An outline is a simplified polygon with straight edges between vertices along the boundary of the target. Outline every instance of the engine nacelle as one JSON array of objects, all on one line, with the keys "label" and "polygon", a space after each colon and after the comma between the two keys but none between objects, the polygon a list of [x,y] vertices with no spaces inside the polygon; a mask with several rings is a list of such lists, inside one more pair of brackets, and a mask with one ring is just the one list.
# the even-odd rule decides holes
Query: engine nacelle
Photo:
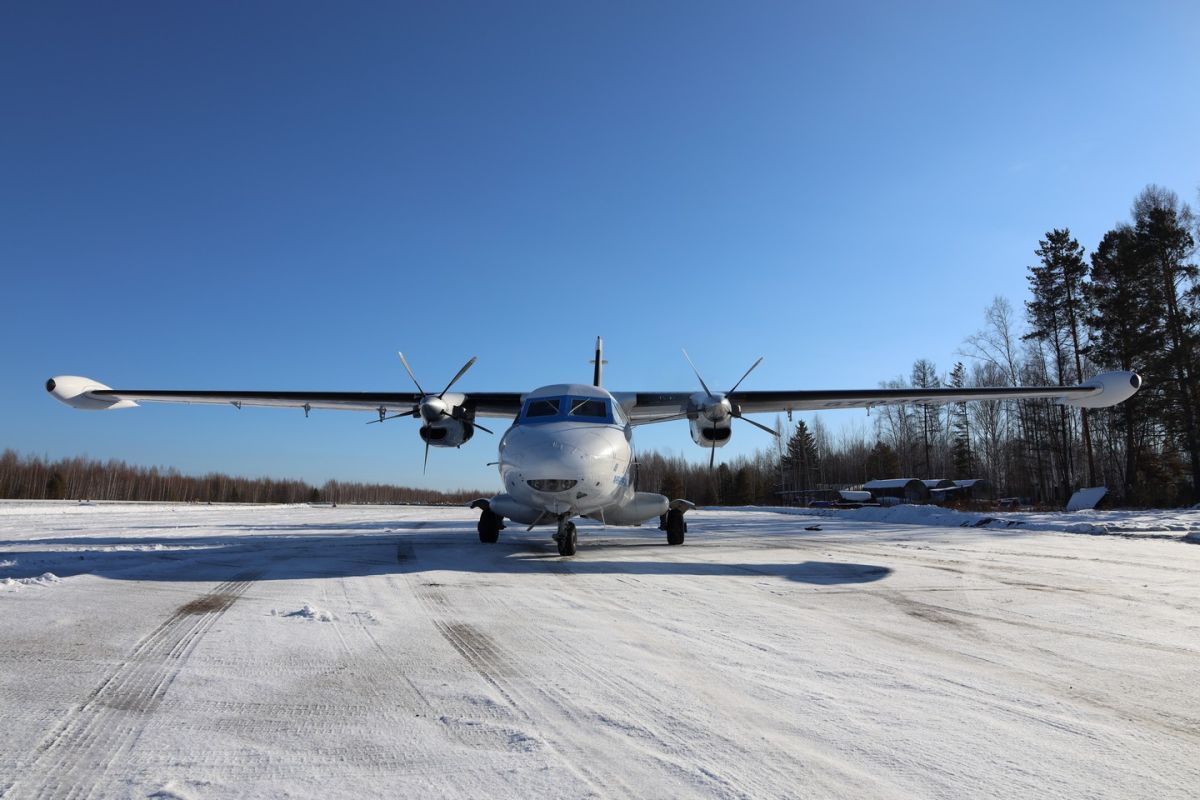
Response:
[{"label": "engine nacelle", "polygon": [[707,449],[724,446],[730,440],[732,432],[731,424],[733,419],[729,417],[717,420],[710,419],[703,414],[689,421],[690,433],[693,440],[696,444]]},{"label": "engine nacelle", "polygon": [[419,429],[419,435],[428,445],[436,447],[459,447],[474,436],[474,425],[462,420],[447,418],[443,418],[424,425]]}]

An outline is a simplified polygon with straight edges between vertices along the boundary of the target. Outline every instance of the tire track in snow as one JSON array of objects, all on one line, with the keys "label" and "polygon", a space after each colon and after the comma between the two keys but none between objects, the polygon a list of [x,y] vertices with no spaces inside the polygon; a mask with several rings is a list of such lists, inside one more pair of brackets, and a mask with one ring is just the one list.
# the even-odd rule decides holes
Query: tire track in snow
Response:
[{"label": "tire track in snow", "polygon": [[408,579],[408,584],[413,594],[423,606],[430,621],[442,636],[467,663],[501,698],[517,718],[525,722],[547,748],[558,755],[568,770],[588,789],[591,796],[615,796],[639,797],[640,793],[618,773],[599,774],[590,762],[596,754],[572,743],[573,738],[584,722],[568,708],[559,702],[545,703],[545,677],[529,675],[519,669],[516,662],[489,636],[474,626],[460,620],[452,604],[440,587]]},{"label": "tire track in snow", "polygon": [[[652,743],[647,749],[651,756],[704,795],[735,798],[789,796],[812,777],[812,765],[797,760],[793,742],[780,740],[757,729],[751,730],[731,719],[724,721],[719,730],[701,713],[688,713],[706,708],[703,700],[689,708],[663,702],[650,685],[592,666],[590,660],[575,650],[572,661],[580,666],[578,680],[606,688],[613,698],[622,698],[625,705],[645,710],[634,724],[604,719],[601,723],[623,729],[624,734]],[[618,611],[650,632],[646,639],[662,646],[669,638],[684,637],[680,641],[709,640],[714,651],[726,650],[731,644],[760,653],[764,647],[728,632],[738,630],[740,622],[726,614],[719,601],[702,592],[687,594],[631,575],[616,578],[635,592],[665,593],[679,602],[707,608],[705,616],[715,623],[711,630],[691,629],[683,633],[671,626],[672,619],[657,612],[662,608],[660,601],[640,602],[627,592],[605,592],[590,583],[588,576],[573,572],[566,561],[554,572],[572,594],[588,593],[596,607]],[[744,749],[732,763],[753,765],[753,769],[731,772],[723,757],[728,751],[714,750],[685,735],[686,731],[697,731],[725,748]],[[710,683],[712,675],[687,658],[688,648],[683,645],[676,669],[696,686]],[[849,773],[848,779],[862,785],[869,785],[873,776],[857,774],[843,763],[812,750],[805,755],[828,770]],[[541,639],[558,650],[574,650],[542,627],[535,629]],[[744,741],[770,741],[775,750],[745,750]],[[687,564],[687,558],[669,555],[662,560]]]},{"label": "tire track in snow", "polygon": [[258,573],[243,573],[177,608],[171,616],[135,645],[129,654],[78,707],[69,710],[58,726],[38,745],[29,762],[17,768],[18,779],[0,791],[0,798],[27,797],[85,798],[94,795],[112,765],[133,748],[149,720],[202,637],[254,582]]}]

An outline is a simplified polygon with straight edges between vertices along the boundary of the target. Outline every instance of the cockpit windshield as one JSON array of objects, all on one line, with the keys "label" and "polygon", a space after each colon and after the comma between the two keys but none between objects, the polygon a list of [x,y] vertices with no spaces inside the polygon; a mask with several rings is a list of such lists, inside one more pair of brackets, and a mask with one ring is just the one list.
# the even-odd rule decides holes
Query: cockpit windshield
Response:
[{"label": "cockpit windshield", "polygon": [[567,396],[533,398],[527,399],[521,413],[519,422],[526,423],[574,420],[607,423],[613,423],[614,419],[610,401],[606,398]]},{"label": "cockpit windshield", "polygon": [[570,417],[608,418],[607,404],[604,400],[593,398],[571,398]]},{"label": "cockpit windshield", "polygon": [[560,414],[561,398],[537,398],[527,401],[523,417],[555,417]]}]

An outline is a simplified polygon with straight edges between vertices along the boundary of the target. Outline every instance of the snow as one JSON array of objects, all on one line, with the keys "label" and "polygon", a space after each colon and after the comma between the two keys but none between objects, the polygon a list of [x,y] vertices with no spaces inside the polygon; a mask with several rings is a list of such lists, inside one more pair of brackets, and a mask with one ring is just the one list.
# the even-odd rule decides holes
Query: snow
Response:
[{"label": "snow", "polygon": [[1200,511],[960,514],[912,506],[814,511],[751,509],[690,512],[687,545],[668,548],[654,526],[629,530],[582,524],[578,557],[559,559],[547,533],[510,525],[497,545],[479,545],[470,510],[453,508],[0,503],[0,577],[21,588],[0,592],[0,794],[7,798],[54,796],[249,797],[524,797],[1185,798],[1200,793],[1200,695],[1195,690],[1200,549],[1181,540],[1200,529]]},{"label": "snow", "polygon": [[1035,531],[1135,537],[1194,538],[1200,533],[1200,514],[1193,510],[1132,510],[1057,512],[964,512],[932,505],[899,504],[888,507],[865,507],[857,509],[820,508],[816,509],[788,508],[763,509],[779,513],[809,516],[829,516],[861,522],[948,527],[965,527]]}]

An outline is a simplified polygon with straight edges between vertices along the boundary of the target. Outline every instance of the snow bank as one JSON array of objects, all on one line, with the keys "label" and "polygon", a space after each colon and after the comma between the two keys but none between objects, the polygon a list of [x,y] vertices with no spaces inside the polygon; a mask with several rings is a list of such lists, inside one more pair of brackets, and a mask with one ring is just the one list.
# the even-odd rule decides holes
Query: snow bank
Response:
[{"label": "snow bank", "polygon": [[1175,538],[1183,534],[1188,541],[1200,541],[1200,510],[1083,511],[1070,513],[1064,512],[963,512],[931,505],[899,505],[890,507],[866,507],[854,509],[776,507],[757,509],[782,513],[835,518],[849,521],[941,527],[966,527],[1004,530],[1009,529],[1029,531],[1136,537]]},{"label": "snow bank", "polygon": [[23,578],[5,578],[0,581],[0,586],[16,589],[25,586],[49,586],[53,584],[61,583],[62,579],[53,573],[46,572],[39,576]]}]

